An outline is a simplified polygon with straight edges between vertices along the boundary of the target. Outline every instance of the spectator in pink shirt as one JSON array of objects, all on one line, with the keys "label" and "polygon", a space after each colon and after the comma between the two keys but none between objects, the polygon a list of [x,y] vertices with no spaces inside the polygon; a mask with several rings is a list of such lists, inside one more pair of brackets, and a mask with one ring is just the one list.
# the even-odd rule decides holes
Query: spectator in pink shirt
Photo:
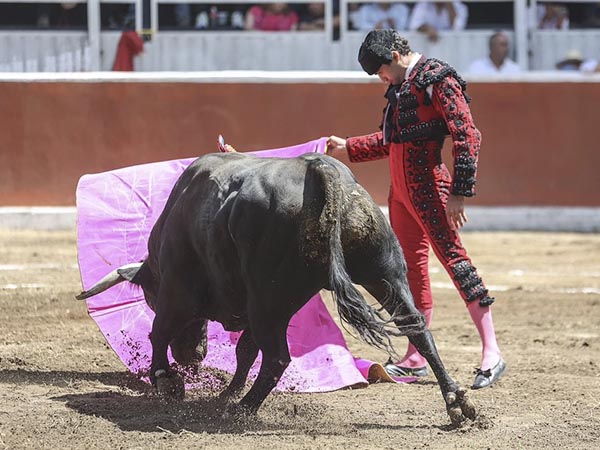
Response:
[{"label": "spectator in pink shirt", "polygon": [[246,30],[273,31],[289,31],[297,29],[299,20],[298,14],[290,8],[288,4],[280,2],[276,2],[263,5],[256,5],[251,7],[246,14]]}]

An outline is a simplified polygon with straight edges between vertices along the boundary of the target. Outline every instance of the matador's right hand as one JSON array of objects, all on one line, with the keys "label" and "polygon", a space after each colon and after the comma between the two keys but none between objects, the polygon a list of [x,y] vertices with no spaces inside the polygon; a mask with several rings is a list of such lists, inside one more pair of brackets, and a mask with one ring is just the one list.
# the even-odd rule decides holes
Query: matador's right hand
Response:
[{"label": "matador's right hand", "polygon": [[345,154],[346,150],[346,140],[342,138],[333,135],[328,138],[326,145],[326,153],[335,156],[336,153],[344,152]]}]

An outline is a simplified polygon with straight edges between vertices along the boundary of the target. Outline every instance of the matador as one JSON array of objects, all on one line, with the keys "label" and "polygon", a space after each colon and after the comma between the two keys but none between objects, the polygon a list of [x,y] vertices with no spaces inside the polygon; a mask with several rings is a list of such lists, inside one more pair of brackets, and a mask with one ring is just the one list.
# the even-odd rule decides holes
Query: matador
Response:
[{"label": "matador", "polygon": [[[507,368],[496,341],[490,306],[494,302],[461,242],[458,230],[466,221],[463,198],[475,196],[476,173],[481,140],[481,134],[475,125],[470,111],[465,82],[449,64],[433,58],[427,58],[411,50],[407,41],[394,30],[375,30],[368,34],[359,51],[359,63],[370,76],[376,74],[389,86],[385,95],[387,102],[379,132],[347,139],[331,136],[328,142],[328,152],[334,154],[339,150],[346,151],[351,162],[360,162],[389,157],[391,184],[388,203],[391,224],[403,249],[408,267],[408,281],[417,307],[425,317],[428,327],[432,319],[433,304],[428,265],[430,247],[449,274],[466,305],[480,335],[483,347],[481,368],[476,368],[475,389],[492,385]],[[410,343],[406,355],[395,363],[389,360],[386,366],[391,375],[427,376],[426,361]],[[448,135],[452,138],[453,168],[452,176],[442,160],[441,153],[444,141]]]}]

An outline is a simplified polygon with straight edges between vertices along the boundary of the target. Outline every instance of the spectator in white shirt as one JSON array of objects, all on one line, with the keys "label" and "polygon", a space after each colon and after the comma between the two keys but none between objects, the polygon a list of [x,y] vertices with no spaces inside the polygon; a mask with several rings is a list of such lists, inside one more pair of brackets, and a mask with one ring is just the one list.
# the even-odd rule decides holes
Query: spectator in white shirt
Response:
[{"label": "spectator in white shirt", "polygon": [[508,57],[510,50],[510,44],[508,36],[503,32],[496,32],[489,38],[489,56],[473,61],[469,67],[468,74],[504,74],[517,73],[521,72],[520,66]]},{"label": "spectator in white shirt", "polygon": [[426,34],[429,40],[434,42],[439,40],[439,30],[461,30],[465,28],[468,20],[468,9],[465,4],[457,1],[447,2],[433,2],[425,1],[415,5],[412,12],[409,23],[409,30],[422,32]]},{"label": "spectator in white shirt", "polygon": [[352,17],[353,28],[357,30],[368,31],[375,29],[387,29],[406,30],[409,18],[409,7],[401,3],[366,3],[359,8]]}]

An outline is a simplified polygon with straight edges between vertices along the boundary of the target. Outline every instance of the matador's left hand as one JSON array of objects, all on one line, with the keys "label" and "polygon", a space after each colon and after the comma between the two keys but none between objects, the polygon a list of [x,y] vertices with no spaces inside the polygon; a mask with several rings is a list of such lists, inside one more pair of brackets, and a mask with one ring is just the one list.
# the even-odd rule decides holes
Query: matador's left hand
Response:
[{"label": "matador's left hand", "polygon": [[450,194],[448,200],[446,207],[446,214],[448,221],[453,228],[457,229],[463,227],[467,222],[467,217],[464,208],[464,197],[462,196]]}]

